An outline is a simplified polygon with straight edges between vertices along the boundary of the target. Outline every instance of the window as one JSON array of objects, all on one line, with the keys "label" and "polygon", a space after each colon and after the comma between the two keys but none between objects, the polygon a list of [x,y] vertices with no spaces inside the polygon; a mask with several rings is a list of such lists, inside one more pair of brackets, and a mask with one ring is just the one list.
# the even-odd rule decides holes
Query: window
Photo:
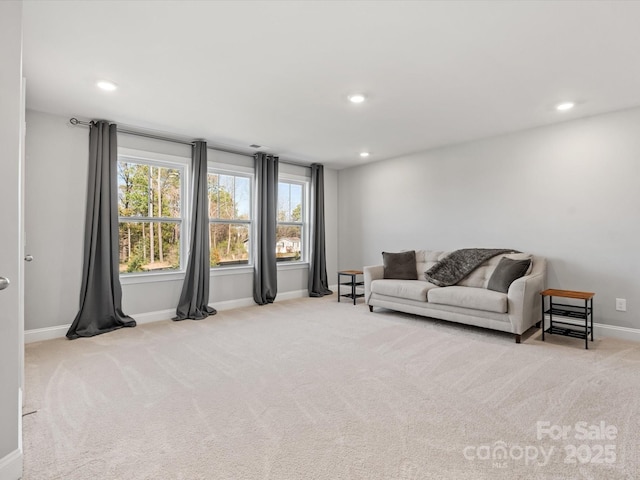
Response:
[{"label": "window", "polygon": [[304,261],[306,236],[305,226],[306,218],[306,183],[301,181],[293,181],[280,179],[278,186],[278,204],[277,219],[276,242],[276,256],[278,262],[293,261]]},{"label": "window", "polygon": [[248,265],[251,260],[251,193],[252,177],[248,174],[211,170],[208,175],[209,220],[210,248],[210,267],[220,267],[234,265]]},{"label": "window", "polygon": [[119,272],[124,273],[174,271],[182,270],[182,262],[183,220],[184,216],[183,207],[185,166],[178,163],[161,162],[152,160],[120,155],[118,159],[118,199],[119,221]]}]

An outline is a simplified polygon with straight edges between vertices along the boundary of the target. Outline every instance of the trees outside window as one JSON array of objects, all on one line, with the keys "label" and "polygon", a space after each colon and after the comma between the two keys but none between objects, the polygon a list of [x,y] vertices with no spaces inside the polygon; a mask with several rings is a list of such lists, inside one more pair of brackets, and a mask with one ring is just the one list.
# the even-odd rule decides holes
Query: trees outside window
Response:
[{"label": "trees outside window", "polygon": [[209,215],[210,223],[209,229],[210,237],[210,267],[224,267],[224,266],[249,264],[251,260],[251,191],[252,179],[250,175],[212,170],[208,174]]},{"label": "trees outside window", "polygon": [[142,159],[119,156],[118,167],[119,250],[120,272],[125,273],[181,270],[181,243],[183,223],[183,212],[182,206],[184,167],[180,165],[165,165]]},{"label": "trees outside window", "polygon": [[[186,212],[188,161],[179,157],[163,156],[147,158],[138,157],[137,152],[124,150],[118,158],[119,262],[120,273],[124,275],[142,272],[183,272],[186,260],[187,224]],[[253,176],[250,171],[210,167],[207,177],[210,251],[210,267],[215,268],[252,264],[253,204]],[[303,176],[283,175],[278,184],[278,195],[276,241],[275,249],[278,262],[306,261],[307,241],[307,207],[308,183]]]},{"label": "trees outside window", "polygon": [[276,239],[276,257],[278,262],[291,261],[304,261],[305,223],[305,190],[306,184],[299,182],[281,180],[278,185],[278,205]]}]

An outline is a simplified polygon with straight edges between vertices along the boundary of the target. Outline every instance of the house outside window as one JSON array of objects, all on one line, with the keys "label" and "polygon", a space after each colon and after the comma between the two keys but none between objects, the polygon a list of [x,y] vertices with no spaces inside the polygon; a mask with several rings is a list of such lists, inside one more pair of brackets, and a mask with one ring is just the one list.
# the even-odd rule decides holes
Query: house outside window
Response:
[{"label": "house outside window", "polygon": [[281,176],[278,186],[278,200],[276,242],[276,257],[278,262],[299,262],[306,261],[306,253],[307,233],[306,228],[307,216],[307,197],[308,183],[304,181],[292,180]]},{"label": "house outside window", "polygon": [[185,180],[186,165],[181,163],[123,155],[119,155],[117,168],[118,182],[119,244],[119,270],[121,274],[173,272],[184,270],[184,217]]},{"label": "house outside window", "polygon": [[251,264],[252,200],[252,192],[253,176],[247,173],[214,169],[210,169],[208,175],[209,221],[210,247],[210,267],[215,268]]}]

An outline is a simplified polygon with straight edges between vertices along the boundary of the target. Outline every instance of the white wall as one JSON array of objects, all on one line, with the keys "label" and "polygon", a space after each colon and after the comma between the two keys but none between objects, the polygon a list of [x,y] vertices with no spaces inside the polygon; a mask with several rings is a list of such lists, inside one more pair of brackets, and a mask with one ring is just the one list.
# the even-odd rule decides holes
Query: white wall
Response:
[{"label": "white wall", "polygon": [[[68,118],[34,111],[27,111],[26,214],[27,248],[35,260],[27,266],[26,291],[27,298],[25,321],[27,330],[70,324],[77,312],[82,264],[88,147],[88,128],[69,126]],[[123,284],[123,311],[131,315],[175,309],[182,286],[182,279],[160,282]],[[252,299],[252,272],[241,274],[211,276],[210,303],[215,307],[216,303]],[[337,204],[333,200],[337,194],[337,172],[325,169],[325,180],[328,198],[326,204],[329,280],[335,277],[337,266]],[[162,153],[190,157],[192,152],[188,146],[120,134],[118,140],[119,146]],[[278,294],[282,299],[289,293],[307,289],[308,268],[291,269],[283,268],[278,275]],[[209,160],[247,165],[252,165],[252,160],[248,157],[209,150]],[[301,174],[309,170],[283,164],[280,171]]]},{"label": "white wall", "polygon": [[0,480],[18,480],[22,471],[22,455],[20,437],[20,423],[21,413],[20,396],[21,374],[20,344],[21,332],[21,300],[20,287],[22,280],[21,233],[21,181],[20,164],[21,149],[22,37],[22,2],[0,2],[0,56],[2,63],[0,70],[0,190],[0,275],[9,278],[12,283],[4,290],[0,291]]},{"label": "white wall", "polygon": [[33,256],[34,260],[26,265],[25,280],[25,329],[31,329],[71,323],[75,317],[79,306],[85,214],[88,142],[86,129],[71,126],[61,118],[42,114],[35,114],[27,111],[27,127],[25,197],[26,252]]},{"label": "white wall", "polygon": [[[640,226],[640,109],[633,109],[415,154],[346,170],[339,171],[339,268],[348,268],[381,263],[381,252],[405,249],[432,249],[451,250],[470,247],[497,247],[512,248],[548,257],[548,287],[595,292],[595,322],[640,329],[640,254],[638,247]],[[627,299],[627,313],[615,312],[615,297]]]}]

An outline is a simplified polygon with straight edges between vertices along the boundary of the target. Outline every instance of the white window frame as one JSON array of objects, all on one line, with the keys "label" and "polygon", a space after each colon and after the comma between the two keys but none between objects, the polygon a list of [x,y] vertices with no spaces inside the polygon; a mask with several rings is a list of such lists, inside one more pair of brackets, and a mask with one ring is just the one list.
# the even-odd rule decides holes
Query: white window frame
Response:
[{"label": "white window frame", "polygon": [[119,217],[117,222],[126,221],[162,222],[173,223],[181,222],[180,239],[180,268],[176,270],[171,270],[148,272],[123,272],[119,274],[122,285],[162,281],[170,281],[183,279],[185,274],[189,244],[189,226],[191,197],[190,192],[191,177],[190,172],[191,159],[190,158],[147,151],[118,147],[118,162],[123,161],[160,167],[177,169],[181,171],[181,219],[160,217]]},{"label": "white window frame", "polygon": [[276,225],[301,226],[301,256],[300,260],[295,261],[277,262],[277,269],[299,268],[308,265],[309,261],[310,244],[309,218],[310,214],[309,208],[310,202],[310,179],[304,176],[279,172],[278,183],[286,183],[302,185],[303,189],[301,210],[302,218],[302,222],[283,222],[277,221]]},{"label": "white window frame", "polygon": [[214,162],[208,162],[207,174],[218,174],[245,177],[249,179],[250,189],[250,198],[249,202],[250,208],[250,218],[248,221],[244,220],[223,220],[213,221],[209,216],[209,225],[214,223],[225,224],[234,224],[243,223],[249,225],[249,256],[247,264],[227,265],[221,265],[209,268],[212,276],[251,272],[253,271],[254,261],[254,241],[256,233],[255,220],[255,207],[254,203],[255,195],[255,170],[252,168],[236,165]]}]

